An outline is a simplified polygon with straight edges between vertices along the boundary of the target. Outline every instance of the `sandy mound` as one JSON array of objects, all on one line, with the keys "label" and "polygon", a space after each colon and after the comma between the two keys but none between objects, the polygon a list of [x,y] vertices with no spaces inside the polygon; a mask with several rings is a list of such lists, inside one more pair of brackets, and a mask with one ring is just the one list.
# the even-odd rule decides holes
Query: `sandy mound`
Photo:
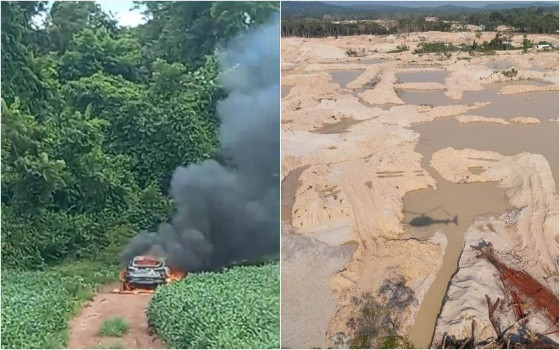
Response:
[{"label": "sandy mound", "polygon": [[[438,321],[434,339],[435,343],[440,342],[444,334],[459,339],[468,339],[471,335],[472,319],[476,322],[475,337],[479,342],[496,336],[489,320],[485,294],[495,300],[499,298],[508,300],[495,267],[486,260],[476,258],[473,246],[477,246],[481,239],[492,243],[500,258],[513,268],[525,271],[558,296],[558,198],[549,165],[542,156],[525,153],[511,157],[507,157],[491,152],[468,150],[460,151],[448,148],[435,153],[431,164],[447,179],[454,182],[497,181],[505,188],[510,203],[519,209],[496,218],[482,219],[471,226],[465,237],[465,247],[459,263],[459,269],[452,281],[447,298]],[[529,310],[532,312],[525,327],[531,331],[544,333],[550,330],[553,325],[539,310]],[[510,332],[519,332],[519,325],[516,321],[512,307],[503,310],[500,315],[503,328],[514,325]],[[485,170],[477,175],[470,172],[469,167],[480,167]]]},{"label": "sandy mound", "polygon": [[[399,315],[395,320],[399,334],[406,334],[411,327],[426,293],[440,271],[448,242],[441,232],[423,240],[410,237],[411,228],[405,228],[402,198],[408,192],[436,186],[436,181],[421,166],[421,154],[414,152],[420,136],[408,128],[414,123],[429,122],[439,118],[453,118],[462,123],[494,123],[506,125],[512,123],[503,119],[476,116],[476,110],[491,102],[480,102],[431,107],[427,105],[405,105],[394,89],[445,90],[445,95],[453,99],[461,99],[464,92],[484,90],[487,83],[534,79],[556,83],[545,88],[517,84],[515,88],[502,89],[503,94],[558,89],[557,52],[531,52],[523,54],[519,51],[498,52],[495,56],[475,56],[464,59],[465,53],[455,53],[448,59],[435,54],[415,55],[411,51],[423,40],[470,44],[473,40],[490,41],[496,33],[483,32],[478,40],[475,33],[449,33],[429,32],[397,35],[312,39],[282,38],[283,84],[293,86],[282,102],[282,180],[297,170],[298,178],[293,204],[282,209],[289,210],[294,236],[287,236],[286,253],[298,257],[290,260],[289,270],[283,268],[283,307],[289,316],[283,316],[282,342],[292,347],[327,347],[332,336],[343,334],[352,336],[346,321],[357,311],[352,299],[366,292],[378,295],[382,286],[400,281],[414,292],[413,300],[399,309]],[[435,163],[443,177],[452,181],[499,181],[512,192],[509,199],[517,198],[513,189],[523,192],[526,185],[548,191],[547,182],[535,175],[546,170],[534,154],[516,158],[484,153],[486,161],[468,160],[449,152],[447,162],[435,157]],[[528,212],[515,225],[520,231],[531,229],[533,233],[542,229],[544,235],[532,237],[535,248],[558,237],[558,229],[550,229],[552,209],[543,217],[537,204],[529,207],[520,200],[512,200],[513,205]],[[448,72],[443,84],[435,82],[397,83],[397,73],[443,70]],[[362,73],[342,88],[334,81],[329,71],[363,69]],[[464,324],[453,311],[441,324],[437,331],[447,331],[443,324]],[[357,247],[348,262],[335,252],[350,245]],[[345,57],[346,50],[366,48],[366,56],[360,59]],[[489,63],[517,68],[517,75],[509,77]],[[517,177],[495,167],[497,163],[513,172],[527,173],[526,166],[536,174]],[[558,36],[529,35],[530,39],[558,42]],[[407,44],[412,50],[399,53],[385,54],[400,44]],[[458,300],[456,306],[479,301],[478,294],[472,301],[470,295]],[[455,165],[454,157],[465,160],[469,166]],[[518,45],[524,37],[515,34],[513,40]],[[333,256],[332,263],[325,264],[324,256]],[[493,289],[495,280],[484,281]],[[468,167],[482,170],[474,175]],[[369,58],[384,59],[366,63]],[[305,315],[298,314],[298,307],[305,311]],[[475,240],[469,232],[466,239]],[[550,267],[550,255],[545,265]],[[536,195],[530,198],[540,201]],[[305,292],[299,297],[297,291]]]},{"label": "sandy mound", "polygon": [[495,123],[504,125],[508,125],[510,123],[506,121],[506,120],[502,118],[488,117],[484,117],[472,115],[461,115],[454,118],[459,122],[462,123]]}]

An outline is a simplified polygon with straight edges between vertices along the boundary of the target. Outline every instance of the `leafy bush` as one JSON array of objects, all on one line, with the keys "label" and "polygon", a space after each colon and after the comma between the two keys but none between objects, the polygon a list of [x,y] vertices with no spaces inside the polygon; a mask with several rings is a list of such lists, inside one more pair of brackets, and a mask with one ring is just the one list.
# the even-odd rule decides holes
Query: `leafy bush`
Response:
[{"label": "leafy bush", "polygon": [[402,329],[402,320],[401,315],[405,309],[409,307],[415,300],[414,293],[410,288],[406,286],[403,277],[384,281],[378,292],[377,297],[369,293],[365,293],[360,297],[352,297],[351,301],[355,309],[352,317],[347,321],[347,325],[353,332],[353,336],[350,340],[349,347],[362,349],[365,348],[389,348],[414,348],[414,345],[404,336],[397,333],[397,330]]},{"label": "leafy bush", "polygon": [[352,57],[364,57],[365,55],[365,49],[362,48],[362,49],[355,50],[357,49],[347,49],[345,53],[346,53],[347,56]]},{"label": "leafy bush", "polygon": [[130,328],[128,322],[122,317],[115,317],[108,319],[104,320],[102,324],[99,332],[101,336],[119,337],[125,334]]},{"label": "leafy bush", "polygon": [[502,74],[507,77],[514,77],[516,76],[518,72],[516,68],[511,68],[513,69],[509,70],[502,71]]},{"label": "leafy bush", "polygon": [[413,52],[414,54],[435,53],[444,53],[458,51],[459,47],[453,45],[453,44],[439,41],[437,42],[420,42],[417,47]]},{"label": "leafy bush", "polygon": [[67,329],[69,320],[78,309],[82,302],[92,297],[94,288],[100,283],[116,280],[117,273],[115,269],[96,263],[88,263],[84,262],[79,264],[65,265],[60,268],[52,269],[46,271],[24,272],[9,270],[2,270],[2,323],[1,327],[2,337],[1,348],[63,348],[68,338]]},{"label": "leafy bush", "polygon": [[403,44],[402,45],[398,45],[394,50],[387,51],[387,53],[397,53],[407,51],[409,50],[409,47],[407,45]]},{"label": "leafy bush", "polygon": [[242,266],[229,269],[222,272],[202,273],[189,276],[185,279],[170,285],[158,288],[147,310],[149,324],[164,341],[172,348],[280,348],[279,337],[279,263],[260,266]]},{"label": "leafy bush", "polygon": [[415,348],[412,342],[406,337],[399,335],[393,331],[389,331],[389,334],[382,338],[380,348],[385,349],[413,349]]}]

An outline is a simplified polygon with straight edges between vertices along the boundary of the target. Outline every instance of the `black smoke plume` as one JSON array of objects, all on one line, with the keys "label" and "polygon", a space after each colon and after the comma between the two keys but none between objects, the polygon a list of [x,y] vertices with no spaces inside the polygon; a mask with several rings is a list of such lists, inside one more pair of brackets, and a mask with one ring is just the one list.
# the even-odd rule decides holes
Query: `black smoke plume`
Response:
[{"label": "black smoke plume", "polygon": [[125,264],[137,255],[149,254],[167,258],[169,264],[190,271],[215,270],[235,262],[258,259],[264,255],[273,254],[277,255],[279,251],[279,221],[280,103],[280,56],[279,47],[280,29],[279,14],[275,14],[269,23],[249,30],[229,42],[220,59],[221,72],[220,83],[229,95],[217,104],[217,114],[221,121],[220,134],[220,153],[227,153],[229,159],[227,167],[212,159],[176,169],[171,179],[171,192],[177,212],[171,223],[161,224],[157,232],[139,234],[131,240],[119,259]]}]

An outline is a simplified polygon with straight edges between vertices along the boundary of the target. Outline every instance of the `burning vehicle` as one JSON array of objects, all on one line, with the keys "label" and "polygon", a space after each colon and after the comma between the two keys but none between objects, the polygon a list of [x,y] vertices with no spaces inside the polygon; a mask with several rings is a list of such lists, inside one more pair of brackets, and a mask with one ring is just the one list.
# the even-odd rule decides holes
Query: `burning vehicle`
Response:
[{"label": "burning vehicle", "polygon": [[166,259],[149,256],[135,256],[128,264],[126,268],[120,271],[119,275],[121,283],[121,288],[115,292],[122,293],[130,293],[134,294],[143,293],[153,293],[158,286],[176,281],[186,277],[187,273],[173,268],[167,264]]}]

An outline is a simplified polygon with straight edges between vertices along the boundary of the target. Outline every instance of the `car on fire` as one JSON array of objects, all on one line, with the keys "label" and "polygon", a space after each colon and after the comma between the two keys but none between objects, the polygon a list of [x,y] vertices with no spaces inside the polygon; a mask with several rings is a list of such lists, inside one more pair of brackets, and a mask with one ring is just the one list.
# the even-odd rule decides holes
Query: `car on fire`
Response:
[{"label": "car on fire", "polygon": [[149,256],[135,256],[120,273],[121,287],[118,292],[122,293],[131,292],[136,293],[140,292],[145,293],[151,293],[160,285],[166,284],[184,278],[188,273],[170,268],[164,258],[160,258]]}]

